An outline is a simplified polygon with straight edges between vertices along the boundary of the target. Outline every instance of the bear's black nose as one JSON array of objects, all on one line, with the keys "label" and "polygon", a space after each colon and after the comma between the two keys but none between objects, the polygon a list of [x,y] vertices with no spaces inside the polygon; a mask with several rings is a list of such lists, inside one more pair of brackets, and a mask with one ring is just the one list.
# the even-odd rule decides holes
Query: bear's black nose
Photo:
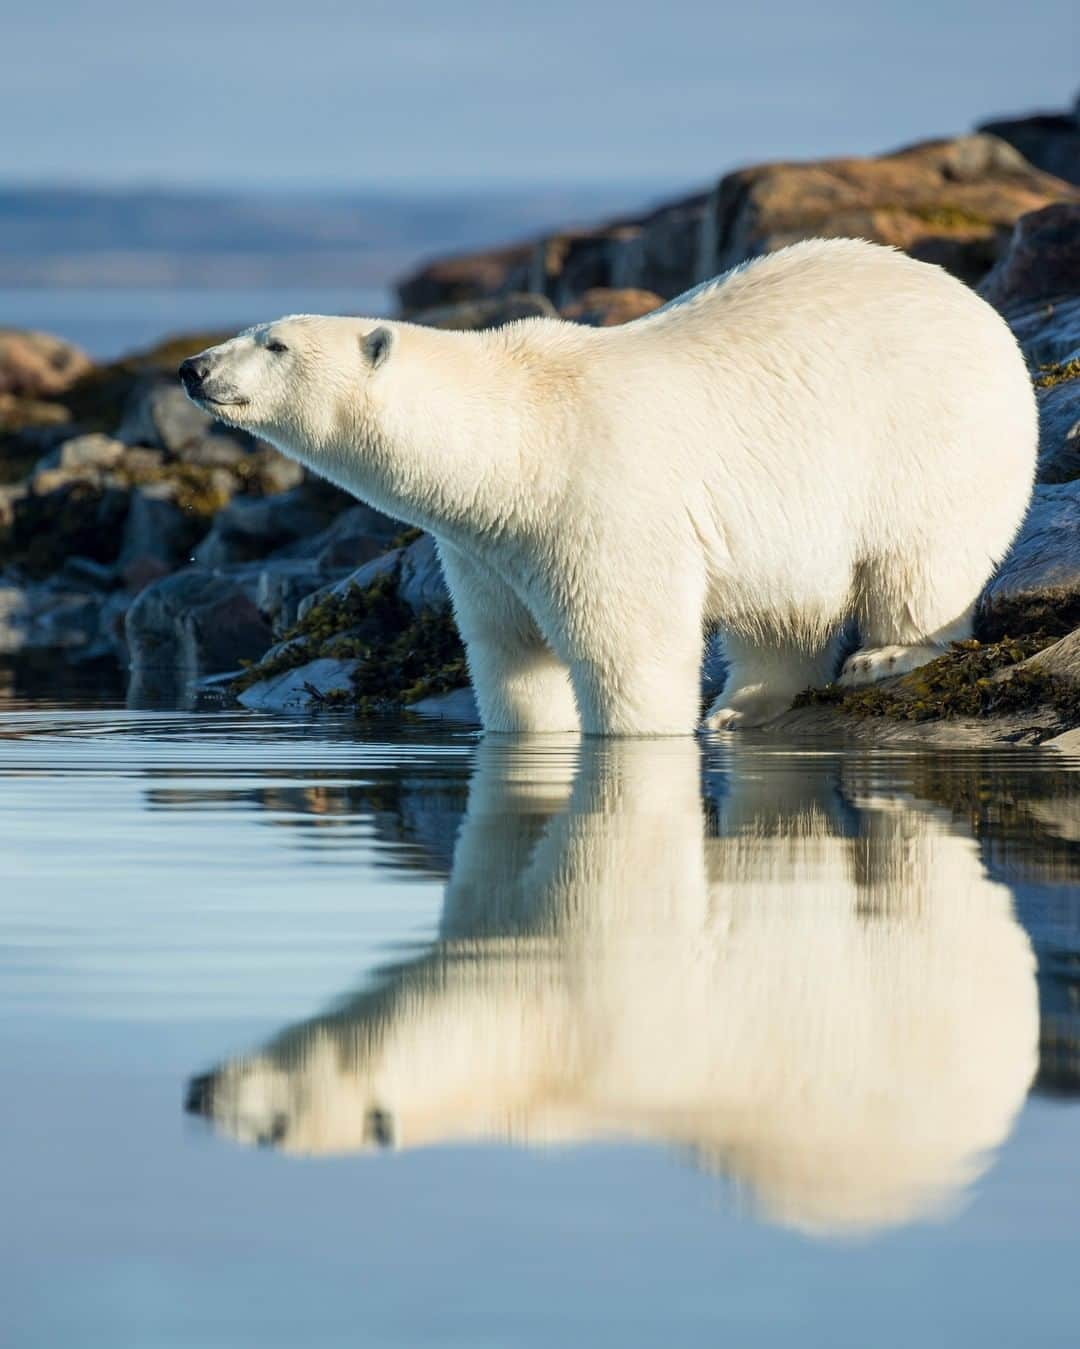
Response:
[{"label": "bear's black nose", "polygon": [[190,392],[196,391],[209,372],[209,362],[203,358],[193,357],[183,361],[179,368],[179,376],[185,388]]},{"label": "bear's black nose", "polygon": [[208,1116],[212,1110],[214,1086],[214,1076],[210,1073],[192,1077],[187,1086],[184,1101],[184,1109],[186,1113]]}]

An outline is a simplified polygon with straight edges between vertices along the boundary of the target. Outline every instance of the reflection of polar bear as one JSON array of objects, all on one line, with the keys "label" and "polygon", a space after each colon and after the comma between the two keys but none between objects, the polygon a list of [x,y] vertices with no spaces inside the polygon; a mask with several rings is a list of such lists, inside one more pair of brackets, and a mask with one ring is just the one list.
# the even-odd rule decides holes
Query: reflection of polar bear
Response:
[{"label": "reflection of polar bear", "polygon": [[745,1181],[772,1215],[802,1227],[847,1228],[888,1222],[931,1209],[978,1174],[986,1151],[1003,1140],[1034,1071],[1037,1013],[1032,952],[1011,911],[1009,890],[987,880],[971,839],[954,833],[946,817],[910,800],[841,797],[827,767],[737,773],[720,809],[720,837],[706,837],[697,748],[689,741],[585,743],[572,785],[563,759],[490,746],[482,749],[448,889],[441,937],[424,958],[394,969],[331,1015],[288,1029],[256,1057],[237,1060],[192,1083],[190,1103],[233,1137],[308,1153],[495,1137],[531,1143],[617,1137],[674,1143],[704,1165]]},{"label": "reflection of polar bear", "polygon": [[786,710],[796,692],[832,677],[835,634],[849,616],[858,618],[864,645],[846,666],[845,679],[860,683],[916,667],[970,631],[972,606],[1022,520],[1033,481],[1038,425],[1031,382],[1016,341],[996,311],[942,270],[858,240],[810,240],[757,260],[628,325],[595,330],[554,319],[532,319],[480,334],[361,319],[300,316],[253,328],[184,362],[180,374],[191,397],[218,418],[257,433],[347,490],[436,536],[486,729],[517,732],[584,730],[602,734],[682,734],[697,725],[703,631],[721,625],[731,666],[728,688],[708,719],[713,728],[760,725]]}]

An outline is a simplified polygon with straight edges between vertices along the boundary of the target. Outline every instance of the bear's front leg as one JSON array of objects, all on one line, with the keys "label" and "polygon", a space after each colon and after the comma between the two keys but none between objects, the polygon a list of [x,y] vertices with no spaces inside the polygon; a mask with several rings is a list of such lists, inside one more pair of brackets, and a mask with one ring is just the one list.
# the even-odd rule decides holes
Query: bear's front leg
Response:
[{"label": "bear's front leg", "polygon": [[489,567],[442,540],[437,540],[439,551],[459,630],[465,644],[470,676],[485,731],[520,734],[576,733],[581,726],[567,664],[559,660],[545,641],[533,619],[508,584]]},{"label": "bear's front leg", "polygon": [[635,607],[606,620],[600,613],[590,613],[567,641],[573,685],[585,734],[615,736],[662,736],[694,734],[698,724],[700,708],[700,674],[703,651],[702,618],[696,594],[688,600],[681,592],[677,602],[669,591],[649,596],[651,603],[642,602],[649,593],[644,582],[637,592]]}]

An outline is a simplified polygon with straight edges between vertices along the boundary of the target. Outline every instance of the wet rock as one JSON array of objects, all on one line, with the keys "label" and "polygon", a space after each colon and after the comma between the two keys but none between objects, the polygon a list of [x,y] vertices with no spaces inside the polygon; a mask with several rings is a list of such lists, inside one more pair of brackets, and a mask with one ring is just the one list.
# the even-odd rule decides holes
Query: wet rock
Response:
[{"label": "wet rock", "polygon": [[48,398],[64,392],[77,379],[92,369],[92,363],[87,355],[77,347],[61,338],[41,332],[0,327],[0,393],[33,398]]},{"label": "wet rock", "polygon": [[195,560],[201,566],[214,568],[264,558],[282,547],[310,535],[320,533],[328,522],[327,506],[321,497],[300,487],[290,492],[264,497],[236,497],[215,516],[211,529],[195,551]]},{"label": "wet rock", "polygon": [[1080,481],[1066,484],[1037,486],[1027,519],[1014,546],[984,593],[976,627],[981,640],[989,640],[1038,632],[1067,633],[1080,624]]},{"label": "wet rock", "polygon": [[182,679],[194,679],[210,673],[235,669],[246,660],[258,660],[272,643],[271,629],[238,579],[191,567],[146,587],[134,601],[126,616],[126,638],[131,666],[136,671],[157,667],[176,670]]},{"label": "wet rock", "polygon": [[1074,685],[1080,685],[1080,627],[1077,627],[1057,642],[1041,651],[1022,664],[1019,668],[1032,668]]},{"label": "wet rock", "polygon": [[496,328],[510,322],[528,318],[556,316],[555,306],[544,295],[512,292],[506,295],[460,302],[420,311],[410,316],[410,322],[443,329],[478,331]]},{"label": "wet rock", "polygon": [[239,694],[239,700],[242,705],[253,710],[280,712],[304,710],[336,705],[346,705],[351,695],[351,680],[359,661],[320,658],[302,666],[271,677],[252,685]]},{"label": "wet rock", "polygon": [[653,291],[634,289],[593,288],[587,291],[578,299],[563,308],[561,314],[563,318],[589,326],[600,327],[614,326],[632,321],[662,306],[664,300]]}]

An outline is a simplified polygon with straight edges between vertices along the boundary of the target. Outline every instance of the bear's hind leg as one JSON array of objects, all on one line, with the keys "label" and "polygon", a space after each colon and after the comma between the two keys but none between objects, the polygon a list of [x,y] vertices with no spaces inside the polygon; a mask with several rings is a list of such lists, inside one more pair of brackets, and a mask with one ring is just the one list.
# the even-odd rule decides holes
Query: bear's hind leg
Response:
[{"label": "bear's hind leg", "polygon": [[837,639],[832,639],[816,647],[790,642],[752,641],[726,633],[722,642],[731,667],[724,690],[707,712],[703,724],[706,730],[731,730],[757,727],[775,719],[789,709],[795,696],[806,689],[820,686],[830,681],[835,668]]},{"label": "bear's hind leg", "polygon": [[965,580],[963,567],[955,568],[952,575],[943,567],[932,578],[905,570],[876,566],[860,579],[859,612],[861,645],[845,662],[838,683],[848,687],[863,686],[888,677],[905,674],[943,655],[951,643],[971,637],[975,602],[982,578]]},{"label": "bear's hind leg", "polygon": [[579,718],[567,665],[558,658],[545,641],[533,619],[506,582],[490,568],[443,541],[437,540],[445,577],[453,599],[456,620],[465,645],[470,675],[484,731],[523,734],[578,732]]}]

